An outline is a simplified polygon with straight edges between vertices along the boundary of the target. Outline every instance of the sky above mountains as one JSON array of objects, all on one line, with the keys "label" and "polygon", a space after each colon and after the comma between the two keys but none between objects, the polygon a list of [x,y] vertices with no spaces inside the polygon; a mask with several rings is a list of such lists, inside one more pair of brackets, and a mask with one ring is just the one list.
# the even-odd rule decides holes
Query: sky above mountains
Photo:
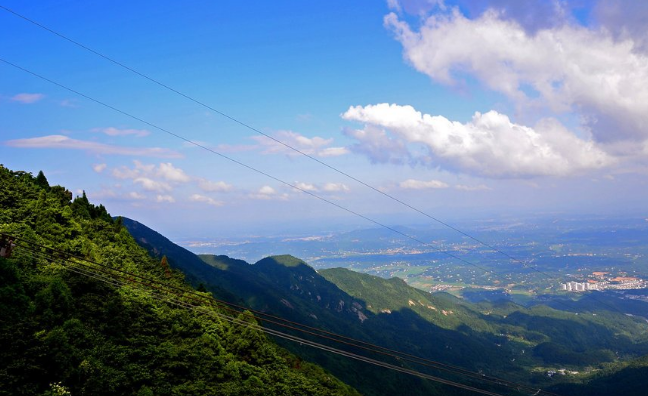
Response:
[{"label": "sky above mountains", "polygon": [[315,229],[372,224],[310,194],[385,223],[424,222],[424,218],[324,165],[290,150],[278,140],[444,220],[521,214],[566,213],[645,216],[648,161],[648,3],[627,0],[523,1],[372,1],[199,2],[188,4],[172,2],[73,1],[5,2],[6,7],[266,134],[274,140],[159,86],[0,8],[0,58],[118,109],[111,109],[0,61],[0,162],[9,168],[46,173],[51,183],[86,191],[92,202],[105,204],[113,214],[133,217],[170,236],[258,232],[302,227]]}]

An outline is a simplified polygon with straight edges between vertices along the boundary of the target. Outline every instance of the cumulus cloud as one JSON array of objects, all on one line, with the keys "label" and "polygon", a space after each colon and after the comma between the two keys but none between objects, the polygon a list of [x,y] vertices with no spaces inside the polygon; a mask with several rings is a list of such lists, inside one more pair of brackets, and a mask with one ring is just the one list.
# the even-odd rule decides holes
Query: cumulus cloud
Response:
[{"label": "cumulus cloud", "polygon": [[[317,137],[310,138],[292,131],[279,131],[273,136],[278,140],[306,154],[319,157],[329,157],[347,154],[348,150],[344,147],[330,147],[333,141],[332,137],[328,139]],[[299,154],[280,143],[264,136],[255,136],[251,138],[256,141],[263,154],[275,154],[298,155]]]},{"label": "cumulus cloud", "polygon": [[143,137],[148,135],[151,133],[147,130],[133,129],[120,129],[112,127],[106,128],[97,128],[92,130],[95,132],[100,132],[105,134],[109,136],[128,136]]},{"label": "cumulus cloud", "polygon": [[[349,147],[352,152],[365,155],[374,163],[387,163],[402,164],[409,159],[409,152],[404,142],[389,136],[385,131],[372,125],[366,125],[364,129],[346,129],[342,132],[347,136],[356,140],[358,142]],[[343,114],[343,118],[350,119],[354,119],[353,115],[348,112]]]},{"label": "cumulus cloud", "polygon": [[460,185],[455,185],[455,189],[465,191],[480,191],[491,190],[493,189],[483,184],[478,185],[474,186],[464,185],[458,184]]},{"label": "cumulus cloud", "polygon": [[145,190],[150,191],[163,192],[172,190],[172,187],[167,183],[155,180],[145,177],[137,177],[132,181],[136,184],[140,184]]},{"label": "cumulus cloud", "polygon": [[[112,169],[111,173],[114,178],[131,181],[133,185],[138,185],[142,190],[159,193],[154,200],[158,202],[175,202],[175,198],[172,195],[175,189],[181,185],[186,185],[185,189],[195,187],[209,193],[220,192],[227,192],[232,190],[233,186],[222,181],[216,182],[201,178],[190,176],[182,169],[169,162],[162,162],[158,164],[150,164],[144,163],[138,160],[134,160],[132,166],[122,166]],[[202,202],[210,205],[219,206],[223,203],[202,194],[194,194],[190,196],[189,200],[195,202]],[[142,199],[146,197],[140,194],[139,198],[132,195],[131,199]],[[269,191],[264,190],[267,196]]]},{"label": "cumulus cloud", "polygon": [[322,184],[317,184],[301,182],[295,182],[294,184],[298,189],[309,192],[323,192],[327,193],[342,192],[347,192],[350,190],[348,186],[342,183],[336,183],[330,182]]},{"label": "cumulus cloud", "polygon": [[147,148],[118,146],[83,140],[73,139],[63,135],[50,135],[41,137],[11,140],[4,143],[10,147],[30,148],[63,149],[82,150],[93,154],[108,155],[116,155],[137,156],[167,158],[181,158],[182,154],[173,150],[162,148]]},{"label": "cumulus cloud", "polygon": [[252,199],[265,200],[288,200],[288,194],[279,192],[275,189],[270,186],[266,185],[260,188],[257,192],[249,194],[248,197]]},{"label": "cumulus cloud", "polygon": [[156,197],[156,201],[160,203],[173,203],[175,202],[175,198],[173,196],[169,195],[157,195]]},{"label": "cumulus cloud", "polygon": [[199,179],[198,184],[200,189],[206,192],[228,192],[232,190],[233,186],[229,184],[222,181],[215,182],[204,179]]},{"label": "cumulus cloud", "polygon": [[[417,32],[392,12],[384,18],[386,26],[392,30],[404,48],[404,56],[414,68],[438,82],[451,85],[457,84],[462,75],[469,74],[475,77],[490,89],[507,95],[522,109],[539,105],[558,113],[576,112],[597,141],[606,145],[620,141],[641,142],[648,139],[648,55],[636,51],[638,42],[632,34],[614,36],[607,28],[594,29],[572,23],[566,23],[549,28],[541,28],[532,35],[516,21],[503,19],[501,11],[488,10],[476,19],[468,19],[456,10],[450,13],[433,15],[425,19]],[[636,145],[626,145],[627,155],[637,154]]]},{"label": "cumulus cloud", "polygon": [[646,21],[648,18],[648,2],[642,1],[627,1],[623,2],[616,0],[601,0],[596,5],[593,13],[598,24],[605,29],[612,33],[617,40],[621,41],[631,39],[635,45],[635,50],[644,52],[648,52],[648,31],[646,28]]},{"label": "cumulus cloud", "polygon": [[350,188],[346,185],[342,183],[325,183],[322,188],[323,191],[330,192],[346,192],[350,191]]},{"label": "cumulus cloud", "polygon": [[275,189],[271,187],[266,185],[266,186],[261,187],[258,192],[259,192],[259,194],[269,195],[273,195],[277,193]]},{"label": "cumulus cloud", "polygon": [[127,196],[128,198],[138,200],[142,200],[146,198],[146,196],[140,193],[136,192],[131,192],[127,194]]},{"label": "cumulus cloud", "polygon": [[12,101],[17,102],[24,104],[32,104],[37,102],[41,100],[45,97],[45,95],[40,93],[21,93],[14,95],[11,99]]},{"label": "cumulus cloud", "polygon": [[[390,149],[386,145],[380,150],[374,150],[376,144],[369,139],[359,140],[354,151],[366,153],[373,162],[403,162],[407,160],[435,167],[440,166],[453,170],[495,178],[544,176],[548,175],[563,176],[585,170],[601,168],[612,163],[613,159],[591,141],[583,140],[571,133],[557,121],[550,119],[542,120],[533,128],[513,123],[507,116],[494,111],[483,114],[476,112],[471,121],[464,124],[451,121],[444,117],[422,114],[410,106],[384,104],[351,107],[342,115],[344,119],[366,123],[365,130],[369,130],[381,142],[391,138],[390,146],[396,148],[391,152],[384,152]],[[387,129],[394,136],[387,138],[386,133]],[[421,145],[425,151],[416,150]]]},{"label": "cumulus cloud", "polygon": [[580,8],[577,4],[570,3],[560,0],[493,0],[485,1],[463,0],[457,0],[457,4],[471,16],[478,16],[488,10],[496,10],[499,14],[501,19],[506,20],[514,21],[520,25],[529,33],[533,34],[539,30],[562,25],[573,21],[572,13],[575,8]]},{"label": "cumulus cloud", "polygon": [[223,202],[215,200],[213,198],[198,194],[194,194],[190,196],[189,200],[193,202],[199,202],[214,206],[222,206]]},{"label": "cumulus cloud", "polygon": [[98,164],[94,164],[92,167],[95,172],[100,173],[104,171],[106,169],[107,165],[108,164],[102,163]]},{"label": "cumulus cloud", "polygon": [[320,191],[319,190],[319,188],[318,188],[313,184],[301,182],[297,182],[293,184],[299,189],[303,191],[314,192]]},{"label": "cumulus cloud", "polygon": [[175,167],[171,162],[156,164],[145,164],[137,160],[133,161],[134,166],[132,167],[122,166],[118,168],[113,168],[112,173],[113,177],[120,179],[136,179],[142,177],[154,179],[161,179],[175,183],[186,183],[192,180],[182,169]]},{"label": "cumulus cloud", "polygon": [[399,187],[402,189],[423,190],[426,189],[444,189],[449,187],[447,183],[437,180],[431,180],[427,181],[411,179],[409,179],[399,183]]},{"label": "cumulus cloud", "polygon": [[157,170],[157,175],[162,178],[172,182],[185,183],[191,180],[190,178],[182,169],[174,167],[172,163],[160,163]]}]

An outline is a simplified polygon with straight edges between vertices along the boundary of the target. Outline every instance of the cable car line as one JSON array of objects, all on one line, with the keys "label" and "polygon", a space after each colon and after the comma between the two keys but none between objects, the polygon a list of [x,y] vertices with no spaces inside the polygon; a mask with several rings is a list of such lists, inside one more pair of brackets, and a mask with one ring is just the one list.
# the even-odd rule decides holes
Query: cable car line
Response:
[{"label": "cable car line", "polygon": [[[262,331],[268,334],[304,345],[330,352],[377,366],[452,386],[483,394],[495,396],[504,396],[499,393],[492,392],[454,381],[438,377],[407,368],[398,366],[319,343],[282,332],[260,325],[244,321],[240,319],[210,310],[198,310],[210,307],[203,304],[195,305],[171,296],[186,298],[186,296],[167,291],[163,293],[159,290],[145,290],[163,302],[219,318],[235,324],[244,326]],[[91,278],[115,286],[123,286],[135,283],[150,289],[153,285],[140,282],[133,282],[133,278],[126,281],[113,280],[89,271],[84,271],[74,267],[63,265],[64,269],[69,270],[74,273]],[[60,260],[72,264],[79,264],[56,256],[50,256],[46,253],[35,251],[31,252],[46,260]],[[516,383],[514,390],[519,391],[523,388],[533,392],[541,391],[536,388],[532,388]],[[504,383],[497,382],[491,382],[491,384],[512,387]],[[221,308],[212,304],[211,308]]]},{"label": "cable car line", "polygon": [[[196,292],[165,284],[159,281],[117,268],[114,268],[55,249],[25,239],[7,235],[23,245],[22,247],[37,254],[42,258],[49,259],[60,259],[75,265],[80,265],[86,267],[73,272],[85,274],[91,273],[93,278],[104,281],[120,282],[114,285],[137,284],[155,290],[154,292],[161,295],[169,293],[182,298],[186,298],[202,304],[207,303],[215,307],[239,314],[244,310],[277,319],[286,323],[280,323],[257,316],[258,320],[326,339],[349,346],[363,349],[372,352],[426,366],[430,368],[441,370],[457,375],[468,377],[481,381],[518,390],[524,389],[535,392],[539,389],[529,386],[474,372],[458,367],[433,361],[361,341],[334,333],[304,325],[258,311],[201,295]],[[347,342],[292,326],[284,324],[287,323],[308,328],[352,341]],[[81,260],[93,265],[83,264],[69,259]],[[233,309],[227,305],[234,305],[242,310]],[[37,248],[45,249],[47,252],[39,252]],[[546,395],[554,395],[553,393],[542,391]],[[117,276],[124,280],[116,280],[112,277]],[[372,346],[367,347],[353,343],[358,343]],[[214,305],[214,302],[226,305]],[[113,275],[109,271],[119,273]]]},{"label": "cable car line", "polygon": [[294,152],[306,157],[333,171],[346,177],[428,218],[484,246],[489,248],[513,261],[521,264],[525,267],[529,266],[528,262],[517,258],[486,242],[473,236],[406,202],[358,178],[303,151],[298,148],[256,128],[205,103],[133,68],[62,34],[1,4],[0,8],[38,27],[113,64],[149,81],[194,103],[246,128],[271,140],[285,147]]},{"label": "cable car line", "polygon": [[[284,185],[299,191],[338,208],[378,226],[386,229],[457,260],[491,274],[496,275],[497,273],[458,256],[445,250],[441,250],[433,245],[418,238],[405,233],[393,227],[387,225],[321,196],[270,174],[264,171],[242,162],[204,145],[184,137],[174,132],[152,123],[83,93],[9,61],[0,57],[1,62],[63,89],[73,93],[95,103],[163,132],[194,146],[202,149],[247,169],[276,181]],[[527,267],[551,280],[556,278],[534,266],[532,267]],[[622,313],[619,309],[592,296],[598,302],[612,310]],[[557,304],[562,305],[571,310],[571,307],[559,300],[555,300]]]}]

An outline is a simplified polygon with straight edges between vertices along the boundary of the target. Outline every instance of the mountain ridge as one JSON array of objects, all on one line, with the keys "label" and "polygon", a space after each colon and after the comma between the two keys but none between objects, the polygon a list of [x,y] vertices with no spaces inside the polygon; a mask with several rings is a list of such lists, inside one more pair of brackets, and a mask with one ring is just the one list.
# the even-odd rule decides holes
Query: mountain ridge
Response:
[{"label": "mountain ridge", "polygon": [[[256,309],[286,317],[299,322],[380,344],[393,346],[406,352],[465,367],[475,371],[485,370],[494,374],[536,383],[540,386],[550,386],[555,380],[537,373],[527,372],[514,362],[521,360],[529,365],[557,367],[580,355],[597,363],[615,359],[601,346],[600,352],[582,353],[582,348],[592,348],[592,337],[601,337],[610,346],[625,338],[607,338],[608,330],[596,324],[595,317],[576,317],[569,313],[542,306],[526,308],[510,302],[473,304],[444,293],[431,294],[409,286],[401,279],[385,279],[340,268],[315,271],[300,259],[285,255],[269,257],[252,264],[225,256],[200,255],[201,260],[220,271],[214,279],[217,286],[235,292],[247,304]],[[341,362],[300,351],[331,370]],[[322,289],[329,289],[334,294],[327,305],[314,302]],[[345,305],[341,313],[332,308],[331,301],[344,301]],[[627,340],[620,344],[630,349],[634,342]],[[368,394],[382,394],[373,389],[361,389]],[[533,328],[543,326],[550,337]],[[617,318],[622,321],[634,323],[631,318]],[[423,341],[427,338],[442,341],[438,343]],[[555,331],[545,327],[550,324],[557,327]],[[592,334],[585,334],[580,328],[587,329]],[[336,375],[344,377],[345,373],[338,371]],[[648,343],[642,347],[648,352]],[[469,358],[457,359],[457,355]],[[492,373],[493,367],[500,369]]]}]

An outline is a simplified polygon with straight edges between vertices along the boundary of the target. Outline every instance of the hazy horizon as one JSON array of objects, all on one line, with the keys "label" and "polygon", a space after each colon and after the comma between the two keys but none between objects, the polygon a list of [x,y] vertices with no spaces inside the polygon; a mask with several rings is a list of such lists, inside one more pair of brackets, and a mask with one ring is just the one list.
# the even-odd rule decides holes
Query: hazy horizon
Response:
[{"label": "hazy horizon", "polygon": [[[10,0],[5,6],[355,177],[442,220],[461,227],[474,220],[555,215],[647,218],[648,168],[648,38],[641,22],[648,14],[648,5],[607,1],[527,2],[523,8],[516,1],[407,1],[308,3],[280,2],[249,5],[231,2],[193,6],[160,3],[154,8],[141,4],[102,2],[82,5],[49,1],[27,4]],[[0,162],[11,169],[45,173],[51,184],[61,184],[106,206],[112,215],[130,217],[172,238],[343,230],[376,225],[331,205],[49,83],[0,62]],[[10,13],[0,9],[2,58],[323,198],[379,222],[391,225],[425,224],[427,219],[350,179],[224,117],[125,70]]]}]

